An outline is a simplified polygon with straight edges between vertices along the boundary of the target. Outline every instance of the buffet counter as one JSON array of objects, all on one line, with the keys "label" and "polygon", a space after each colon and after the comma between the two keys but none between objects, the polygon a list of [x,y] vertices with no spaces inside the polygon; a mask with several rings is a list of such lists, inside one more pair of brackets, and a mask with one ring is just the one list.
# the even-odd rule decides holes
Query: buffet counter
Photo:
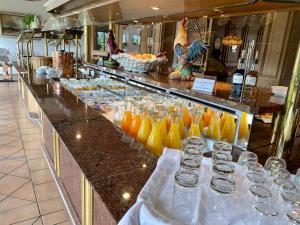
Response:
[{"label": "buffet counter", "polygon": [[283,97],[277,97],[273,96],[270,90],[258,88],[256,93],[250,101],[250,99],[238,101],[230,99],[229,97],[231,90],[231,84],[223,82],[217,81],[216,84],[214,93],[212,94],[203,93],[191,90],[194,81],[186,81],[170,80],[166,74],[156,72],[142,73],[137,73],[126,71],[122,68],[118,67],[116,68],[101,66],[93,64],[85,63],[85,66],[102,72],[108,74],[116,76],[152,87],[181,97],[190,99],[221,110],[227,110],[232,112],[236,111],[240,111],[252,114],[257,114],[279,112],[283,109],[284,101]]},{"label": "buffet counter", "polygon": [[[102,114],[86,104],[78,97],[63,87],[62,83],[53,80],[47,81],[43,84],[36,84],[33,80],[34,73],[28,73],[21,67],[16,67],[19,72],[19,91],[30,117],[38,120],[41,126],[43,147],[45,153],[57,179],[61,182],[61,187],[74,211],[73,215],[79,224],[90,225],[104,225],[116,224],[136,201],[138,195],[156,167],[157,157],[143,148],[139,151],[122,142],[122,134],[116,131],[116,126]],[[260,112],[274,112],[282,109],[282,105],[269,102],[271,94],[262,90],[258,91],[259,100],[251,103],[240,103],[227,99],[231,87],[218,81],[215,95],[211,95],[195,92],[190,90],[192,82],[168,81],[166,76],[160,76],[155,73],[144,75],[125,72],[120,69],[111,69],[106,67],[90,66],[107,74],[115,75],[127,81],[133,80],[136,84],[140,84],[181,97],[200,102],[213,107],[220,104],[220,108],[233,112],[240,111],[253,114]]]},{"label": "buffet counter", "polygon": [[157,158],[147,151],[139,152],[129,147],[128,145],[121,142],[121,134],[115,130],[113,124],[98,112],[86,105],[71,93],[62,87],[59,83],[52,80],[44,84],[35,84],[32,80],[32,73],[23,73],[19,67],[19,90],[25,106],[31,118],[39,119],[41,125],[43,148],[59,179],[73,207],[79,223],[84,224],[107,225],[116,224],[133,204],[142,188],[152,173],[156,165]]}]

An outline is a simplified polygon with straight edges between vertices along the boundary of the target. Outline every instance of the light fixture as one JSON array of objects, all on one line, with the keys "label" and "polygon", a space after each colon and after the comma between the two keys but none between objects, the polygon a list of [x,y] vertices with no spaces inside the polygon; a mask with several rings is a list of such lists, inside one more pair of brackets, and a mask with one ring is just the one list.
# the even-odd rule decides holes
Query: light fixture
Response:
[{"label": "light fixture", "polygon": [[160,9],[160,8],[155,6],[151,6],[151,9],[156,11]]},{"label": "light fixture", "polygon": [[82,135],[81,137],[81,134],[76,134],[76,139],[81,139]]},{"label": "light fixture", "polygon": [[243,42],[241,38],[235,35],[229,35],[225,37],[224,37],[222,41],[222,44],[226,46],[238,46],[242,44],[242,42]]},{"label": "light fixture", "polygon": [[208,16],[206,15],[204,15],[203,18],[208,18]]},{"label": "light fixture", "polygon": [[138,23],[140,21],[133,19],[133,20],[134,23]]},{"label": "light fixture", "polygon": [[122,195],[123,199],[126,200],[130,199],[131,195],[129,192],[124,192]]},{"label": "light fixture", "polygon": [[142,166],[144,168],[146,168],[147,166],[144,162]]}]

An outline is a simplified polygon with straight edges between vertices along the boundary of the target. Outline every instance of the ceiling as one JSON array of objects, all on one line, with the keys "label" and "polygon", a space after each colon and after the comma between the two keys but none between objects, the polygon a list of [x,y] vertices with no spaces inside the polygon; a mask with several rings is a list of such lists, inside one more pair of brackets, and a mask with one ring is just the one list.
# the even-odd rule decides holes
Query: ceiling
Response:
[{"label": "ceiling", "polygon": [[70,16],[78,14],[84,10],[88,11],[89,16],[95,21],[101,23],[110,21],[123,23],[142,22],[152,22],[174,20],[185,17],[192,17],[207,16],[214,17],[247,14],[252,13],[259,13],[282,10],[300,10],[300,4],[292,3],[277,3],[258,0],[179,0],[74,0],[53,10],[52,13],[61,16]]}]

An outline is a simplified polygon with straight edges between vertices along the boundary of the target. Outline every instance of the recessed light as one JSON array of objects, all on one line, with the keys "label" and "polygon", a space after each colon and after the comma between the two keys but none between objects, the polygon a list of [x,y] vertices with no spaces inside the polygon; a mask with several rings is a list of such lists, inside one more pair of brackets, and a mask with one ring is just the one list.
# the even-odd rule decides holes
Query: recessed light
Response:
[{"label": "recessed light", "polygon": [[160,9],[160,8],[155,6],[151,6],[151,9],[156,11]]},{"label": "recessed light", "polygon": [[207,18],[209,16],[205,15],[204,14],[203,18]]},{"label": "recessed light", "polygon": [[140,21],[133,19],[133,22],[138,23]]},{"label": "recessed light", "polygon": [[129,192],[124,192],[122,195],[123,199],[127,200],[130,199],[131,195]]},{"label": "recessed light", "polygon": [[76,139],[81,139],[81,134],[76,134]]},{"label": "recessed light", "polygon": [[217,8],[215,8],[214,11],[216,12],[220,12],[221,10]]},{"label": "recessed light", "polygon": [[226,15],[222,14],[221,13],[221,17],[224,17]]}]

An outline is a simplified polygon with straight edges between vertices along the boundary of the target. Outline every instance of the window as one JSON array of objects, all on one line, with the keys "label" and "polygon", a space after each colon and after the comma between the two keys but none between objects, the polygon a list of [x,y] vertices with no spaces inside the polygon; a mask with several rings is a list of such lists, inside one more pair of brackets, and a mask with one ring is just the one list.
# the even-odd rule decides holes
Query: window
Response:
[{"label": "window", "polygon": [[108,29],[103,29],[95,28],[94,39],[94,50],[103,51],[105,51],[109,33],[108,34]]}]

